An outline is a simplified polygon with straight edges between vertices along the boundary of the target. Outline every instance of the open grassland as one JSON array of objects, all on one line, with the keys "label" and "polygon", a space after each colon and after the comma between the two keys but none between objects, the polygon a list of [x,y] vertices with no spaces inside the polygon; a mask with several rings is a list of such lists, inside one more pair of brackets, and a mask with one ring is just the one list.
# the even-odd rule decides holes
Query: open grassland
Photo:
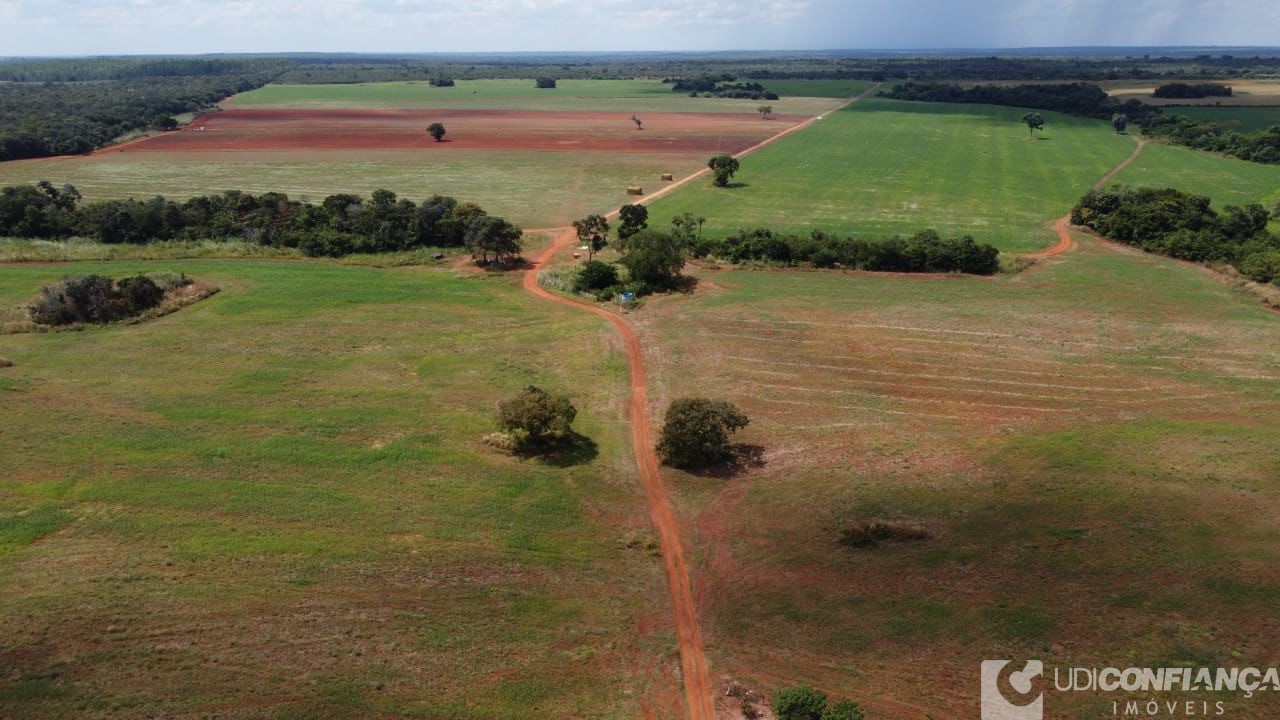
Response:
[{"label": "open grassland", "polygon": [[[96,717],[357,718],[394,715],[432,718],[637,717],[653,701],[657,717],[672,717],[661,697],[676,698],[664,576],[645,546],[648,525],[617,398],[626,395],[626,363],[607,346],[608,331],[593,317],[529,302],[512,280],[440,269],[382,270],[315,262],[202,260],[9,266],[0,271],[0,303],[9,308],[65,274],[181,271],[222,286],[221,294],[155,322],[74,332],[0,336],[0,355],[16,363],[0,371],[4,446],[0,465],[0,716],[30,718]],[[497,455],[482,444],[496,401],[531,383],[570,394],[580,410],[576,427],[592,442],[552,463]]]},{"label": "open grassland", "polygon": [[694,183],[654,203],[650,216],[664,225],[671,216],[685,212],[708,218],[704,231],[720,236],[741,228],[762,227],[804,233],[817,230],[872,236],[910,234],[929,226],[950,234],[970,234],[1005,251],[1028,251],[1052,244],[1054,236],[1048,222],[1067,213],[1080,195],[1134,149],[1132,139],[1114,134],[1105,123],[1050,114],[1045,134],[1032,141],[1020,119],[1025,110],[985,106],[914,103],[868,98],[744,159],[731,189],[714,188],[709,180]]},{"label": "open grassland", "polygon": [[222,104],[228,108],[372,108],[515,109],[535,111],[706,112],[754,114],[761,104],[771,104],[777,113],[813,115],[833,106],[833,91],[838,87],[858,87],[857,83],[816,83],[811,90],[817,97],[787,97],[765,103],[745,99],[691,98],[656,80],[560,80],[555,89],[536,89],[532,79],[524,80],[482,80],[458,81],[455,87],[438,89],[417,81],[353,84],[271,85],[233,97]]},{"label": "open grassland", "polygon": [[1179,80],[1163,78],[1157,81],[1149,80],[1127,80],[1099,83],[1109,94],[1120,100],[1136,99],[1148,104],[1164,106],[1267,106],[1280,105],[1280,79],[1244,79],[1213,81],[1231,86],[1234,94],[1230,97],[1212,97],[1196,99],[1176,98],[1157,98],[1152,95],[1157,86],[1174,82],[1199,83],[1205,80]]},{"label": "open grassland", "polygon": [[1219,155],[1153,142],[1146,145],[1135,162],[1114,177],[1110,184],[1127,184],[1132,186],[1171,187],[1210,196],[1218,209],[1227,204],[1241,205],[1258,202],[1270,207],[1280,199],[1280,166],[1254,163]]},{"label": "open grassland", "polygon": [[114,152],[86,157],[0,163],[0,186],[45,181],[73,183],[89,199],[163,196],[181,198],[236,189],[254,193],[277,192],[318,202],[330,194],[342,192],[366,194],[381,187],[416,201],[434,194],[449,194],[527,227],[558,227],[586,214],[614,209],[627,202],[626,187],[634,185],[657,189],[661,173],[687,174],[704,167],[705,157],[667,153],[586,154],[578,152],[530,151],[468,151],[432,152],[428,149],[420,151],[223,152],[169,153]]},{"label": "open grassland", "polygon": [[[1201,269],[1081,238],[1078,249],[1017,276],[994,279],[706,269],[694,296],[664,299],[647,306],[641,334],[652,347],[654,406],[684,394],[726,398],[744,407],[753,422],[737,439],[761,447],[764,465],[727,478],[673,474],[699,558],[695,572],[712,664],[762,689],[804,681],[856,698],[878,718],[974,718],[979,661],[999,657],[1040,657],[1050,666],[1274,665],[1280,655],[1280,628],[1273,611],[1280,598],[1280,444],[1280,316]],[[924,527],[933,539],[858,551],[838,544],[841,529],[877,519]],[[1052,696],[1053,718],[1091,718],[1110,713],[1110,704],[1084,693]],[[1227,697],[1228,716],[1264,720],[1280,713],[1280,696]]]},{"label": "open grassland", "polygon": [[[1170,108],[1165,113],[1186,116],[1201,122],[1216,122],[1229,128],[1244,132],[1261,131],[1280,124],[1280,107],[1194,107]],[[1280,104],[1280,95],[1276,100]]]}]

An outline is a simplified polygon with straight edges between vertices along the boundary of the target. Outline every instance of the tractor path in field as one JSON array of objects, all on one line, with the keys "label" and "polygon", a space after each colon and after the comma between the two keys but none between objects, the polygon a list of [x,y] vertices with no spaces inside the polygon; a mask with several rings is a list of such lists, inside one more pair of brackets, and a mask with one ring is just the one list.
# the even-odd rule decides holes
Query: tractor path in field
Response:
[{"label": "tractor path in field", "polygon": [[[574,246],[578,239],[572,226],[535,231],[551,234],[551,241],[530,260],[531,265],[523,277],[523,288],[537,297],[592,313],[610,322],[622,337],[630,375],[629,413],[634,453],[651,520],[656,529],[666,572],[679,647],[687,708],[690,720],[715,720],[716,716],[701,632],[677,516],[662,478],[651,429],[648,390],[643,351],[638,335],[624,317],[602,306],[553,293],[538,285],[538,275],[559,253]],[[871,94],[880,86],[875,85],[837,108],[790,127],[734,155],[741,158],[801,130]],[[710,169],[703,169],[639,200],[648,203],[708,174]],[[607,216],[611,221],[619,215],[616,211]]]},{"label": "tractor path in field", "polygon": [[[1037,259],[1050,257],[1066,253],[1075,245],[1070,230],[1070,214],[1054,221],[1053,227],[1059,238],[1059,242],[1049,248],[1033,253],[1025,254],[1024,258]],[[1127,158],[1108,171],[1091,187],[1095,190],[1101,189],[1113,178],[1136,161],[1148,140],[1137,136],[1133,136],[1136,146]]]}]

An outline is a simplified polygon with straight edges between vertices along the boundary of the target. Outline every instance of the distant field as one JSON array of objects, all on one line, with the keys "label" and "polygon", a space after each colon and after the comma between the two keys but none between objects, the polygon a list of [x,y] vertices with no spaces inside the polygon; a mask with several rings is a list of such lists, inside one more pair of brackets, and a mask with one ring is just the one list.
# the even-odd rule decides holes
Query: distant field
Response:
[{"label": "distant field", "polygon": [[[1168,108],[1165,113],[1186,116],[1199,121],[1213,121],[1243,132],[1265,130],[1280,123],[1280,107],[1190,107]],[[1279,95],[1276,102],[1280,102]]]},{"label": "distant field", "polygon": [[0,186],[44,180],[73,183],[90,199],[128,197],[145,198],[159,194],[179,198],[234,189],[255,192],[278,191],[317,202],[337,192],[365,193],[383,187],[417,202],[433,194],[448,194],[480,205],[525,227],[557,227],[585,214],[614,209],[628,201],[627,186],[658,187],[660,173],[688,174],[704,166],[703,156],[635,153],[590,155],[571,152],[408,151],[373,151],[279,152],[201,152],[180,154],[129,152],[44,161],[0,163]]},{"label": "distant field", "polygon": [[1191,80],[1161,79],[1157,80],[1131,80],[1104,82],[1099,84],[1110,94],[1121,100],[1136,99],[1148,104],[1163,106],[1167,105],[1228,106],[1265,106],[1280,105],[1280,79],[1252,80],[1223,80],[1221,84],[1231,85],[1234,94],[1230,97],[1217,97],[1198,99],[1171,99],[1155,98],[1152,94],[1158,85],[1174,82],[1198,83],[1203,80]]},{"label": "distant field", "polygon": [[[239,95],[223,103],[226,107],[331,108],[427,108],[553,110],[634,112],[709,112],[753,114],[761,103],[757,101],[710,98],[691,98],[656,80],[561,80],[556,89],[536,89],[532,80],[460,80],[453,88],[434,88],[423,82],[402,82],[357,84],[271,85]],[[770,102],[778,113],[813,115],[833,106],[832,97],[788,97]],[[824,89],[827,96],[836,85],[814,84],[813,93]]]},{"label": "distant field", "polygon": [[969,233],[1006,251],[1018,252],[1042,248],[1054,240],[1048,222],[1067,213],[1082,193],[1133,150],[1132,139],[1114,134],[1105,123],[1051,114],[1045,134],[1032,141],[1020,120],[1023,110],[988,106],[914,103],[868,98],[746,158],[735,180],[744,186],[726,190],[713,187],[709,181],[698,182],[654,203],[650,215],[663,223],[675,214],[690,212],[707,218],[706,232],[718,235],[755,226],[805,233],[815,229],[872,236],[912,233],[927,227],[954,234]]},{"label": "distant field", "polygon": [[[1037,657],[1050,666],[1268,666],[1280,652],[1280,633],[1272,610],[1280,601],[1280,444],[1280,315],[1197,268],[1080,238],[1078,249],[1018,276],[905,278],[877,274],[703,269],[697,293],[650,302],[642,319],[655,403],[690,395],[725,398],[743,407],[752,421],[739,440],[762,448],[765,465],[728,480],[674,474],[700,554],[694,574],[704,585],[704,628],[715,667],[753,687],[806,682],[854,697],[876,718],[976,717],[978,664],[992,657]],[[840,546],[841,529],[876,519],[923,527],[933,538],[867,549]],[[1280,696],[1226,697],[1229,717],[1267,720],[1280,716]],[[1110,717],[1091,693],[1055,695],[1054,718]]]},{"label": "distant field", "polygon": [[1241,205],[1256,202],[1270,205],[1280,200],[1280,166],[1255,163],[1204,152],[1152,142],[1147,145],[1136,162],[1118,174],[1111,183],[1138,186],[1173,187],[1206,195],[1212,198],[1218,208],[1227,204]]},{"label": "distant field", "polygon": [[[629,532],[643,544],[648,523],[617,398],[626,394],[625,362],[600,343],[601,323],[578,312],[532,303],[512,282],[441,269],[374,269],[304,261],[133,261],[4,267],[0,274],[0,304],[9,308],[65,274],[179,271],[219,284],[224,292],[173,315],[146,324],[64,333],[0,336],[0,354],[17,364],[0,370],[0,402],[5,442],[0,464],[0,647],[5,648],[0,716],[29,718],[198,716],[324,718],[394,715],[434,718],[639,717],[642,703],[672,692],[665,669],[671,644],[664,575],[651,553],[624,547]],[[595,444],[558,465],[500,455],[484,446],[496,401],[531,383],[571,395],[580,410],[575,426]]]}]

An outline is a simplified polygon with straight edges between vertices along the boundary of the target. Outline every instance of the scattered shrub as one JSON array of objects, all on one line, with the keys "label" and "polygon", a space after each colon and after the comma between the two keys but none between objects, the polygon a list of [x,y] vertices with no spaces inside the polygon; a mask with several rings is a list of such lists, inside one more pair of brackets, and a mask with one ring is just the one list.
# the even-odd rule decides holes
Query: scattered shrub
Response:
[{"label": "scattered shrub", "polygon": [[839,542],[844,546],[858,549],[873,548],[887,542],[908,542],[931,539],[931,534],[924,528],[919,526],[885,521],[871,521],[852,526],[843,530]]},{"label": "scattered shrub", "polygon": [[497,421],[499,428],[513,436],[517,445],[524,447],[544,444],[570,436],[571,425],[576,416],[577,410],[566,396],[554,396],[534,386],[529,386],[513,398],[499,403]]},{"label": "scattered shrub", "polygon": [[821,720],[827,704],[827,695],[808,686],[798,686],[780,689],[773,695],[772,708],[777,720]]},{"label": "scattered shrub", "polygon": [[678,467],[696,469],[708,466],[725,459],[731,454],[730,435],[748,425],[750,419],[735,406],[727,401],[698,398],[683,398],[673,401],[667,411],[656,450],[665,463]]}]

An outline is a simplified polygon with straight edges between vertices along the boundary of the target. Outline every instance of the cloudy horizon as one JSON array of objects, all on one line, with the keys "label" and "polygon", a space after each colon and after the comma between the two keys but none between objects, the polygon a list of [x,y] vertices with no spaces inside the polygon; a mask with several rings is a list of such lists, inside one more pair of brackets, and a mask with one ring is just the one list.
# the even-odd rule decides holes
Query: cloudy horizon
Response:
[{"label": "cloudy horizon", "polygon": [[1137,0],[1121,6],[1101,0],[977,0],[963,4],[938,0],[759,0],[751,4],[736,0],[479,0],[444,7],[426,0],[333,0],[314,4],[297,0],[41,0],[0,0],[5,56],[270,52],[543,52],[892,49],[1034,48],[1038,47],[1271,46],[1280,38],[1280,4],[1267,0]]}]

